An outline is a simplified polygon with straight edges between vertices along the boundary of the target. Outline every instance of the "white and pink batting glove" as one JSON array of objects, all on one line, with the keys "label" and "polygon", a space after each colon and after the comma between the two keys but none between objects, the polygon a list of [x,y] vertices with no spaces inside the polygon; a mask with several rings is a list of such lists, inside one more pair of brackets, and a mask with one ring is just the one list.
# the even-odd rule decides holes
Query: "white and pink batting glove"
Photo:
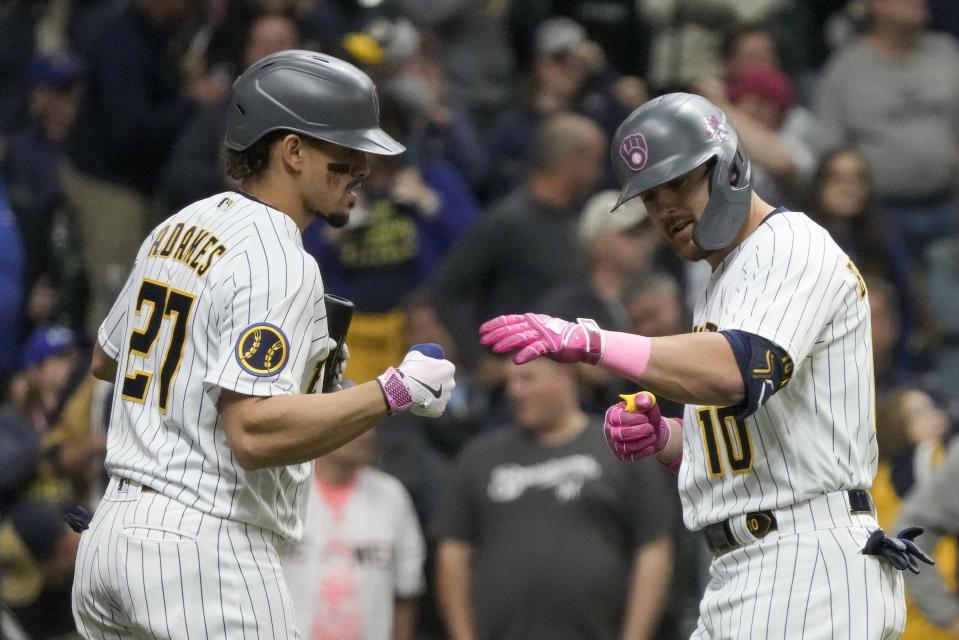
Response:
[{"label": "white and pink batting glove", "polygon": [[581,362],[596,365],[603,356],[603,333],[592,319],[578,319],[575,323],[543,314],[527,313],[499,316],[484,323],[480,328],[480,343],[498,354],[519,350],[513,357],[515,364],[523,364],[541,356],[563,363]]},{"label": "white and pink batting glove", "polygon": [[604,426],[604,434],[609,447],[617,458],[625,462],[629,462],[657,454],[666,447],[670,436],[670,427],[662,415],[654,396],[646,391],[630,396],[622,396],[625,400],[610,407],[606,412]]},{"label": "white and pink batting glove", "polygon": [[396,368],[390,367],[384,373],[377,377],[390,413],[408,411],[416,415],[428,417],[437,417],[443,414],[455,387],[455,367],[452,362],[445,359],[441,346],[434,343],[423,343],[412,346],[402,361]]}]

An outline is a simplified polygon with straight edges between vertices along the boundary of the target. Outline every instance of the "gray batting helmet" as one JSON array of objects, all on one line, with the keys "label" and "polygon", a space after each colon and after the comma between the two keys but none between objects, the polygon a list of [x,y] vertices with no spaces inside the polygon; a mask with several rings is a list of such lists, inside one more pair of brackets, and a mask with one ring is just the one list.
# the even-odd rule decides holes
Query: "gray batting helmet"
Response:
[{"label": "gray batting helmet", "polygon": [[243,151],[272,130],[288,130],[348,148],[379,155],[397,155],[406,149],[379,127],[379,106],[375,86],[367,74],[350,64],[334,57],[305,50],[287,50],[266,56],[249,67],[233,84],[233,92],[227,118],[226,147],[236,151]]},{"label": "gray batting helmet", "polygon": [[[627,117],[617,130],[611,143],[611,159],[622,190],[613,211],[624,202],[686,173],[711,160],[715,160],[711,178],[709,199],[701,218],[694,228],[693,239],[700,248],[709,251],[728,247],[742,227],[749,210],[751,197],[750,162],[740,146],[737,132],[727,121],[725,113],[705,98],[687,93],[671,93],[646,102]],[[730,176],[735,171],[736,181],[730,184]]]}]

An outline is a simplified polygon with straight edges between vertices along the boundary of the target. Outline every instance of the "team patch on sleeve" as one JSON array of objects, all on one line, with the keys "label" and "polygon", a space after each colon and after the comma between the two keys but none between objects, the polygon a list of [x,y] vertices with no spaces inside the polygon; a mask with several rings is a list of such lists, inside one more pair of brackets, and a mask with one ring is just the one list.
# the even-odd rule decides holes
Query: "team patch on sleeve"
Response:
[{"label": "team patch on sleeve", "polygon": [[265,323],[259,323],[247,327],[242,333],[237,343],[235,353],[238,362],[245,371],[255,376],[269,376],[277,374],[287,363],[289,351],[289,343],[283,332],[276,326]]}]

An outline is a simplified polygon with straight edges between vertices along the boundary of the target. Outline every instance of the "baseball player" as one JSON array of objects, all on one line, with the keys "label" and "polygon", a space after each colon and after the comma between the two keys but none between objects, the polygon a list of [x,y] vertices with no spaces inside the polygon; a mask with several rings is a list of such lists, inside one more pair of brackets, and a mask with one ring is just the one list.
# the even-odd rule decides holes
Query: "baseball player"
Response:
[{"label": "baseball player", "polygon": [[370,173],[367,154],[394,155],[405,149],[379,128],[375,85],[362,71],[336,58],[306,51],[283,51],[256,62],[235,81],[225,140],[228,171],[241,187],[191,204],[155,228],[142,244],[129,279],[99,331],[92,368],[97,377],[115,382],[106,466],[112,478],[80,545],[73,591],[75,620],[85,638],[297,638],[293,610],[275,548],[281,541],[298,539],[313,460],[371,428],[389,412],[407,411],[434,417],[443,413],[454,385],[452,363],[414,351],[376,380],[326,395],[313,394],[327,374],[322,365],[330,349],[321,276],[316,263],[303,249],[300,232],[318,217],[334,225],[345,224],[357,197],[354,189]]},{"label": "baseball player", "polygon": [[481,342],[499,353],[515,350],[514,362],[522,363],[543,355],[564,362],[587,362],[613,371],[664,397],[687,404],[683,421],[663,420],[652,393],[641,393],[607,410],[605,428],[608,443],[619,459],[630,461],[652,455],[678,475],[686,526],[702,532],[714,556],[694,638],[896,638],[905,624],[901,569],[909,559],[929,559],[906,536],[887,539],[878,528],[869,492],[877,462],[870,325],[866,288],[855,266],[824,230],[801,213],[772,207],[751,191],[749,161],[724,113],[702,97],[679,93],[659,97],[638,108],[619,126],[610,153],[623,191],[616,205],[641,196],[654,223],[671,247],[686,260],[706,260],[712,268],[710,283],[695,308],[693,333],[657,338],[601,330],[591,319],[572,322],[532,313],[497,317],[481,326]]}]

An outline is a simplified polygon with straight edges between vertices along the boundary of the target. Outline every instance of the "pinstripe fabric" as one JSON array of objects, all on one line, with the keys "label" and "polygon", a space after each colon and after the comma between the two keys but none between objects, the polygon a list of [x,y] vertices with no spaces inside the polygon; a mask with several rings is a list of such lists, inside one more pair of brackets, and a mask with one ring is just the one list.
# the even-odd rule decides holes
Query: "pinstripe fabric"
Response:
[{"label": "pinstripe fabric", "polygon": [[[870,532],[878,526],[872,516],[850,515],[845,489],[869,489],[877,464],[872,353],[868,303],[858,270],[823,229],[798,212],[777,210],[716,267],[694,315],[697,330],[739,330],[759,335],[786,351],[793,365],[792,378],[743,421],[717,408],[687,405],[679,483],[686,525],[694,530],[729,519],[731,531],[742,546],[712,561],[711,580],[701,601],[696,640],[746,638],[881,639],[898,637],[906,621],[901,573],[876,558],[859,554]],[[769,509],[775,512],[779,528],[759,541],[749,533],[744,513]]]},{"label": "pinstripe fabric", "polygon": [[[743,444],[734,438],[729,448],[724,442],[719,421],[699,427],[702,407],[686,405],[685,424],[695,427],[684,429],[684,457],[679,481],[686,525],[694,531],[739,513],[784,507],[826,492],[869,487],[876,470],[877,458],[874,423],[873,370],[868,304],[861,294],[854,267],[825,231],[800,212],[782,211],[771,216],[717,267],[694,313],[695,325],[713,330],[737,329],[762,336],[787,351],[795,367],[791,380],[744,421],[752,457],[748,470],[732,468],[728,458],[741,452]],[[707,456],[706,426],[714,429],[720,474],[714,473]]]},{"label": "pinstripe fabric", "polygon": [[710,567],[711,578],[700,605],[700,618],[692,640],[748,639],[863,640],[891,640],[899,637],[905,623],[902,574],[887,563],[859,553],[869,535],[878,525],[872,515],[850,515],[843,493],[834,493],[776,511],[779,530],[757,541],[741,524],[733,526],[736,538],[743,541],[750,538],[752,542],[714,559]]},{"label": "pinstripe fabric", "polygon": [[[144,241],[129,279],[99,331],[98,342],[119,364],[112,404],[105,468],[114,479],[82,539],[74,583],[74,612],[79,628],[86,638],[294,638],[296,634],[291,602],[274,547],[279,539],[299,539],[313,463],[246,471],[234,460],[216,406],[222,388],[257,397],[305,392],[329,347],[322,281],[316,261],[304,251],[299,230],[289,217],[242,194],[227,192],[194,203],[160,224]],[[117,478],[126,479],[128,488],[120,492]],[[244,336],[252,336],[253,347],[243,343]],[[262,333],[273,341],[263,348]],[[141,484],[154,491],[140,493]]]},{"label": "pinstripe fabric", "polygon": [[214,517],[153,492],[142,492],[138,484],[120,488],[118,480],[113,478],[88,530],[82,535],[74,586],[74,615],[80,631],[86,638],[254,639],[297,638],[291,599],[275,548],[280,538],[276,533],[246,524]]},{"label": "pinstripe fabric", "polygon": [[[125,398],[117,390],[112,401],[106,468],[112,476],[126,477],[209,514],[271,529],[289,539],[301,537],[303,499],[312,468],[312,463],[246,472],[233,458],[215,406],[221,389],[261,396],[304,392],[316,366],[329,351],[322,281],[315,260],[304,251],[299,230],[290,218],[242,195],[228,192],[196,202],[164,222],[146,238],[128,282],[100,329],[98,338],[106,353],[119,361],[118,381],[138,370],[153,375],[141,403]],[[194,297],[179,367],[170,385],[168,411],[158,409],[158,379],[172,340],[171,318],[164,318],[153,348],[145,356],[129,349],[131,332],[144,330],[150,310],[136,311],[137,294],[145,278]],[[164,232],[179,225],[201,228],[217,238],[227,249],[203,276],[180,261],[148,255],[152,245],[173,233]],[[264,322],[279,328],[289,340],[288,362],[274,375],[253,375],[241,366],[234,352],[244,329]]]}]

